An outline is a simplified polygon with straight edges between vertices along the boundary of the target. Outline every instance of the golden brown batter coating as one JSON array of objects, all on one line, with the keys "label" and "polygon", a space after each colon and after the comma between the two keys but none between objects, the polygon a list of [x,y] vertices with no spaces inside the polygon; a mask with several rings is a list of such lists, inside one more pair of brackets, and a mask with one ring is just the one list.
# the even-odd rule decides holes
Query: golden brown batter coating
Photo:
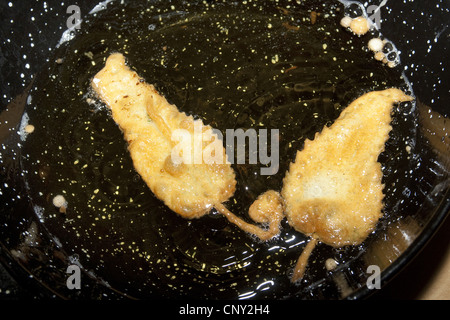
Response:
[{"label": "golden brown batter coating", "polygon": [[268,227],[264,229],[246,222],[229,211],[221,204],[217,205],[216,208],[227,217],[229,221],[233,223],[243,230],[256,236],[264,241],[272,238],[280,233],[280,225],[281,221],[284,217],[283,212],[283,201],[280,194],[272,189],[259,196],[251,206],[249,210],[249,215],[255,222],[262,223]]},{"label": "golden brown batter coating", "polygon": [[[383,204],[383,190],[381,165],[378,161],[379,154],[384,151],[391,129],[391,113],[393,104],[413,100],[397,88],[367,93],[349,105],[331,127],[325,127],[321,133],[317,133],[313,141],[306,140],[302,151],[298,151],[294,162],[285,176],[281,193],[284,200],[289,224],[299,231],[333,247],[360,244],[374,229],[382,214]],[[304,271],[297,270],[300,276]]]},{"label": "golden brown batter coating", "polygon": [[[214,207],[230,221],[245,231],[267,240],[278,234],[280,221],[283,217],[281,199],[278,193],[271,192],[261,195],[255,203],[258,209],[251,210],[251,217],[257,217],[258,222],[268,224],[267,230],[246,222],[229,211],[223,204],[234,194],[236,183],[234,171],[226,158],[226,153],[222,143],[209,126],[205,126],[202,122],[181,112],[156,91],[153,85],[148,84],[127,66],[123,54],[117,53],[111,55],[107,60],[105,66],[92,80],[92,87],[99,97],[111,110],[113,119],[120,127],[128,144],[134,167],[155,195],[171,209],[185,218],[198,218],[206,214]],[[178,128],[188,132],[190,139],[183,142],[194,151],[182,162],[175,161],[171,153],[181,142],[173,141],[174,133]],[[216,155],[217,148],[213,148],[215,158],[195,160],[199,154],[195,152],[195,144],[200,141],[200,154],[204,157],[204,152],[210,145],[212,141],[219,141],[222,155]],[[211,141],[202,141],[208,132],[211,136]],[[214,159],[218,159],[215,164],[210,161]],[[259,218],[264,214],[264,219]]]},{"label": "golden brown batter coating", "polygon": [[[234,193],[236,184],[234,171],[229,163],[225,160],[218,164],[179,164],[172,161],[171,152],[176,143],[172,139],[172,133],[177,129],[183,129],[189,131],[194,139],[194,119],[181,112],[156,91],[153,85],[145,83],[137,74],[126,66],[124,55],[116,53],[111,55],[107,60],[105,67],[92,79],[92,86],[98,95],[111,109],[113,119],[119,126],[123,132],[126,140],[129,144],[129,151],[136,170],[147,184],[154,194],[160,199],[172,210],[186,218],[198,218],[209,212],[214,205],[228,200]],[[200,120],[196,120],[205,130],[212,128],[204,125]]]},{"label": "golden brown batter coating", "polygon": [[198,218],[209,212],[214,207],[230,221],[245,231],[253,234],[263,240],[267,240],[279,234],[284,211],[290,224],[298,231],[312,237],[298,261],[292,281],[302,278],[310,254],[318,241],[336,247],[359,244],[372,232],[378,220],[382,216],[383,202],[383,190],[381,164],[377,161],[389,137],[392,107],[396,103],[413,100],[399,89],[392,89],[367,93],[349,105],[331,127],[326,127],[311,141],[307,140],[302,151],[298,153],[285,176],[281,193],[270,190],[258,197],[249,210],[249,216],[256,222],[266,224],[266,229],[253,225],[234,215],[222,204],[234,194],[236,183],[234,171],[226,160],[225,149],[221,163],[203,163],[196,164],[175,162],[171,154],[175,144],[172,138],[175,130],[180,129],[188,130],[193,141],[199,133],[194,129],[200,124],[200,134],[213,129],[179,111],[157,92],[153,86],[144,82],[137,74],[126,66],[123,54],[113,54],[107,59],[105,67],[92,79],[92,86],[97,94],[111,109],[112,117],[124,133],[135,168],[155,195],[171,209],[186,218]]}]

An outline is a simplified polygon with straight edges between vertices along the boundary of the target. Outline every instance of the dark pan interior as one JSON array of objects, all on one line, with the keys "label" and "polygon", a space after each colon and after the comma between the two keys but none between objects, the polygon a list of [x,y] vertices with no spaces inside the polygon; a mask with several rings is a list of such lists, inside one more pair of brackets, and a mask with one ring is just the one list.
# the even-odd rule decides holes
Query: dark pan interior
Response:
[{"label": "dark pan interior", "polygon": [[[30,289],[32,295],[48,297],[107,299],[122,298],[295,299],[355,299],[369,296],[367,266],[380,266],[383,285],[420,251],[442,222],[449,210],[448,143],[449,85],[447,80],[449,35],[450,1],[388,2],[382,9],[381,33],[401,51],[401,66],[391,71],[371,58],[361,47],[368,38],[355,39],[348,32],[336,31],[341,15],[326,15],[329,11],[319,0],[296,6],[280,0],[275,6],[257,0],[258,8],[225,1],[185,2],[148,1],[146,12],[139,1],[117,6],[113,0],[98,15],[87,14],[94,6],[86,0],[78,2],[84,21],[72,40],[60,44],[69,14],[57,1],[19,3],[0,3],[0,18],[6,22],[0,27],[1,43],[0,59],[2,98],[0,108],[0,240],[3,265],[19,284]],[[125,50],[129,62],[142,76],[155,84],[179,108],[220,128],[285,128],[282,132],[280,173],[284,173],[303,142],[334,120],[348,103],[367,90],[395,86],[415,94],[416,103],[400,105],[394,112],[392,136],[380,158],[384,173],[386,213],[373,234],[361,246],[336,249],[323,245],[315,249],[306,278],[298,286],[289,283],[289,273],[308,238],[296,232],[284,221],[282,236],[267,243],[261,243],[229,225],[224,218],[214,212],[200,220],[188,221],[173,213],[154,197],[133,169],[121,133],[105,109],[89,91],[89,81],[110,53]],[[238,188],[232,209],[244,215],[253,199],[268,188],[279,189],[284,174],[256,178],[259,166],[237,165]],[[68,266],[73,263],[82,267],[83,290],[69,290],[66,285]],[[70,204],[67,213],[61,213],[52,205],[52,198],[63,191]],[[328,38],[309,22],[310,11],[321,12]],[[37,129],[25,138],[19,134],[24,114]],[[324,50],[338,58],[351,57],[348,62],[337,65],[325,57]],[[273,16],[273,39],[264,37],[268,16]],[[340,262],[337,269],[328,272],[324,267],[328,257]],[[334,12],[344,13],[349,8],[335,0]],[[223,24],[219,32],[207,29],[215,20]],[[349,41],[354,45],[343,51],[342,44]],[[297,107],[299,99],[306,105],[300,112]],[[313,40],[304,43],[295,42],[306,37]],[[258,54],[251,55],[251,48],[257,48]],[[197,17],[206,7],[208,14]],[[250,22],[240,20],[247,14]]]}]

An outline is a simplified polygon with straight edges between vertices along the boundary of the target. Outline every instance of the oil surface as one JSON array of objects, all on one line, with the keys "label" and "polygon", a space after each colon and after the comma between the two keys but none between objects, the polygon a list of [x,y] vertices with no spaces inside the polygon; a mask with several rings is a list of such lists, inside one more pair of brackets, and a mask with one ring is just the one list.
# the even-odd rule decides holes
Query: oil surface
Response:
[{"label": "oil surface", "polygon": [[[105,280],[107,286],[134,297],[272,298],[323,296],[335,291],[334,282],[328,279],[324,264],[327,258],[333,258],[342,265],[359,258],[365,246],[337,249],[321,246],[314,252],[304,281],[299,285],[291,285],[289,275],[307,239],[284,223],[280,237],[263,244],[227,222],[225,218],[214,212],[198,220],[186,220],[167,209],[151,192],[134,170],[122,134],[106,109],[90,91],[90,79],[102,68],[107,57],[114,52],[121,52],[127,57],[129,65],[181,110],[224,132],[228,129],[280,129],[280,168],[276,175],[260,176],[260,164],[233,165],[239,185],[228,207],[246,220],[248,208],[258,195],[270,189],[280,190],[285,172],[306,138],[310,139],[326,125],[330,125],[349,103],[367,91],[398,87],[408,92],[409,88],[398,69],[391,69],[374,60],[366,45],[371,36],[357,37],[340,27],[339,22],[348,8],[338,1],[255,1],[238,2],[220,1],[134,1],[108,4],[107,8],[90,16],[74,39],[60,45],[51,64],[37,78],[31,91],[24,124],[33,124],[36,130],[24,137],[22,167],[29,194],[43,224],[67,252],[94,277]],[[385,174],[386,192],[386,216],[380,227],[402,214],[402,196],[413,162],[416,124],[412,104],[405,104],[394,111],[393,133],[380,160]],[[60,213],[51,200],[57,195],[63,195],[68,204],[66,213]],[[312,22],[312,12],[317,13],[317,20]]]}]

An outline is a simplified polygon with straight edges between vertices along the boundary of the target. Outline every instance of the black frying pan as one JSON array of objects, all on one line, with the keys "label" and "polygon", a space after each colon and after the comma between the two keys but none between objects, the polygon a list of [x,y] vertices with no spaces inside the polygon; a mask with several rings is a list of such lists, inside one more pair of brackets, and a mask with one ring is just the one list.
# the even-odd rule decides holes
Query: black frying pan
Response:
[{"label": "black frying pan", "polygon": [[[83,20],[80,27],[65,32],[68,19],[75,17],[57,2],[29,4],[0,3],[1,33],[2,106],[0,116],[0,157],[1,249],[3,266],[26,291],[40,297],[110,299],[123,298],[288,299],[354,299],[370,296],[368,266],[379,266],[382,286],[421,250],[446,216],[449,208],[448,181],[448,122],[449,89],[446,77],[449,37],[448,24],[450,3],[446,1],[389,2],[381,10],[381,33],[399,49],[401,64],[392,70],[375,61],[363,47],[372,34],[359,39],[338,28],[342,14],[357,15],[360,8],[335,2],[331,9],[313,1],[306,4],[258,2],[259,6],[221,1],[167,3],[158,1],[104,4],[107,9],[88,14],[95,7],[86,1],[77,3]],[[105,57],[116,51],[125,51],[130,64],[182,110],[206,121],[219,129],[234,128],[282,127],[280,147],[281,160],[279,174],[262,178],[255,174],[261,168],[253,165],[236,165],[238,187],[231,208],[244,216],[255,197],[269,188],[278,189],[288,165],[305,140],[333,121],[347,104],[365,91],[395,86],[415,95],[417,102],[403,105],[395,110],[392,135],[380,159],[384,172],[386,213],[373,234],[360,246],[334,249],[322,244],[315,249],[305,279],[298,286],[289,283],[289,274],[308,238],[296,232],[284,221],[281,237],[266,243],[260,243],[227,223],[225,219],[214,212],[200,220],[189,221],[177,216],[156,199],[134,171],[121,134],[105,109],[89,91],[89,80],[102,66]],[[80,266],[82,283],[80,290],[67,288],[67,266]],[[51,200],[62,193],[69,202],[68,210],[60,213]],[[35,131],[25,137],[16,133],[27,123],[35,125]],[[327,271],[325,263],[330,257],[339,262],[338,269]],[[338,66],[325,55],[330,53],[343,62]],[[311,24],[311,10],[319,13],[316,23]],[[305,107],[299,110],[297,101],[302,101]],[[268,20],[272,34],[267,38]]]}]

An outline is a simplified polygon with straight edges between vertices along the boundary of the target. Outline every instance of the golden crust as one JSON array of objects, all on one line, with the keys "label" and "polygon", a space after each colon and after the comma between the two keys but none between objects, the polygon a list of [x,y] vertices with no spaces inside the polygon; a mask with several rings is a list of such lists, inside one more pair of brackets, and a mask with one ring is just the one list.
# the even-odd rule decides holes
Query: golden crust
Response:
[{"label": "golden crust", "polygon": [[349,105],[331,127],[325,127],[322,132],[315,135],[314,141],[306,140],[302,151],[297,152],[295,162],[291,164],[283,182],[282,196],[285,202],[286,214],[290,225],[298,231],[314,237],[323,242],[335,247],[360,244],[372,232],[377,222],[382,215],[383,205],[383,195],[382,172],[378,157],[385,147],[385,143],[389,137],[392,106],[396,103],[413,100],[397,88],[367,93]]},{"label": "golden crust", "polygon": [[183,164],[178,165],[171,162],[171,155],[174,145],[172,134],[177,129],[183,129],[189,131],[194,139],[194,126],[201,124],[203,130],[213,129],[181,112],[156,91],[153,85],[145,83],[137,74],[126,66],[125,59],[122,54],[117,53],[111,55],[107,60],[105,66],[93,79],[91,85],[99,97],[111,110],[114,121],[119,125],[129,146],[129,151],[135,168],[154,194],[172,210],[186,218],[198,218],[209,212],[214,205],[226,201],[234,194],[236,183],[234,172],[226,159],[225,149],[223,150],[224,160],[218,164],[207,164],[203,162],[196,164]]}]

